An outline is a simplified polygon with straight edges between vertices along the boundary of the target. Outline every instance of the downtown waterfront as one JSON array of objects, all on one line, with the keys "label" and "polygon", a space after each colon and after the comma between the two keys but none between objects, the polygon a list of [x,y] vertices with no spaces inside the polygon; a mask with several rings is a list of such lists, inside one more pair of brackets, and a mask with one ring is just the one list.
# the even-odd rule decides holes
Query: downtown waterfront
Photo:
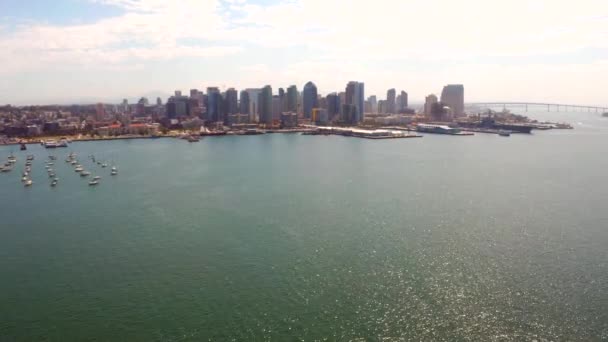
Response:
[{"label": "downtown waterfront", "polygon": [[[507,138],[487,133],[468,137],[426,135],[421,139],[375,141],[334,136],[305,136],[297,134],[209,137],[192,144],[175,138],[73,143],[66,149],[47,150],[31,144],[23,153],[15,146],[0,146],[0,157],[3,161],[12,151],[19,159],[12,173],[0,174],[0,341],[308,341],[317,340],[340,341],[602,341],[608,339],[608,158],[608,120],[589,113],[544,113],[551,120],[558,114],[575,126],[574,130],[535,131],[532,135],[514,134]],[[90,171],[103,177],[98,187],[89,187],[63,159],[73,151]],[[27,154],[34,154],[31,189],[22,187],[19,173]],[[49,153],[56,155],[57,187],[51,188],[43,166]],[[115,163],[120,171],[115,178],[86,159],[89,154]]]}]

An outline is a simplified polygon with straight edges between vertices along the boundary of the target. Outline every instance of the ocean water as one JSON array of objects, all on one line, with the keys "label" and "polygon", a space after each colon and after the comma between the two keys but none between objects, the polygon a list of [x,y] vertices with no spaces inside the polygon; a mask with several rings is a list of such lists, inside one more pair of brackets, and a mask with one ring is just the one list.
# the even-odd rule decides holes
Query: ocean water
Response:
[{"label": "ocean water", "polygon": [[[36,145],[23,152],[14,147],[0,147],[0,160],[5,160],[12,149],[19,158],[16,171],[0,175],[0,341],[531,341],[608,341],[608,120],[589,113],[544,113],[549,119],[570,121],[576,128],[505,137],[481,134],[470,137],[427,135],[423,139],[384,140],[376,141],[333,136],[305,136],[294,134],[204,138],[198,143],[169,139],[72,143],[68,149],[46,150]],[[89,187],[64,160],[68,152],[76,152],[85,168],[102,177],[99,187]],[[19,179],[26,154],[35,154],[32,188],[24,188]],[[43,164],[50,152],[58,157],[54,167],[61,181],[52,189]],[[120,173],[115,177],[86,158],[90,155],[117,165]]]}]

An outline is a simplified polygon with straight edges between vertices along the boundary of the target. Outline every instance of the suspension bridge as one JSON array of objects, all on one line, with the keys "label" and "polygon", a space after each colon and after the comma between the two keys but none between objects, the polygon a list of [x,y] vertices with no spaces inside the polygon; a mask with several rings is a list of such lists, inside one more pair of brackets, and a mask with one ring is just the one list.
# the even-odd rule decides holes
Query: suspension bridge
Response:
[{"label": "suspension bridge", "polygon": [[471,103],[466,103],[465,106],[470,107],[478,107],[491,109],[493,108],[514,109],[528,111],[529,108],[536,110],[543,110],[561,112],[594,112],[603,113],[608,112],[608,107],[604,107],[583,105],[562,104],[552,103],[527,102],[475,102]]}]

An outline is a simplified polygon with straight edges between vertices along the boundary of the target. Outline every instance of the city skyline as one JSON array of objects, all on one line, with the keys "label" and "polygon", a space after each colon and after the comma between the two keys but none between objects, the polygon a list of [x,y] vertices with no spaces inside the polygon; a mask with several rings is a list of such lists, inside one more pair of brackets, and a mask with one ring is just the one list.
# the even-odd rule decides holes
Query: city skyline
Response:
[{"label": "city skyline", "polygon": [[[325,95],[341,89],[350,80],[365,82],[365,93],[383,96],[391,88],[407,90],[410,103],[422,103],[428,94],[440,94],[442,85],[458,83],[467,84],[467,101],[537,101],[605,105],[603,90],[608,86],[608,2],[595,0],[582,0],[572,7],[570,2],[545,0],[532,3],[521,0],[486,3],[469,0],[454,2],[446,0],[381,1],[372,7],[356,2],[346,7],[340,4],[315,0],[278,1],[262,0],[206,0],[169,3],[155,0],[59,0],[53,3],[42,1],[35,6],[12,0],[5,0],[0,5],[3,16],[0,22],[0,103],[13,105],[67,103],[118,102],[122,99],[169,97],[174,89],[208,88],[215,85],[221,90],[296,84],[299,88],[312,79],[319,93]],[[517,25],[505,24],[504,18],[516,18]]]}]

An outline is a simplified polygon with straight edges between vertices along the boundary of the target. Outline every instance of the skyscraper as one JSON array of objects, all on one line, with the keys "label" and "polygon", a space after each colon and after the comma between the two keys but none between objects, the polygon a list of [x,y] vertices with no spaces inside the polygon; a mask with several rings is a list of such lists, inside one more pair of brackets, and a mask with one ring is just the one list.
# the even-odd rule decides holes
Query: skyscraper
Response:
[{"label": "skyscraper", "polygon": [[349,107],[350,114],[354,113],[354,117],[351,121],[351,123],[357,123],[361,122],[364,118],[364,83],[354,81],[350,81],[346,87],[344,104],[353,105],[354,109]]},{"label": "skyscraper", "polygon": [[242,90],[240,93],[240,97],[239,110],[240,114],[250,114],[250,99],[249,94],[246,90]]},{"label": "skyscraper", "polygon": [[286,93],[287,99],[287,111],[297,113],[298,111],[298,91],[296,86],[295,85],[291,85],[291,86],[287,88],[287,95]]},{"label": "skyscraper", "polygon": [[250,122],[254,122],[256,119],[256,117],[259,121],[259,102],[258,104],[259,96],[260,92],[261,94],[262,89],[258,88],[247,88],[246,90],[249,95],[249,100],[250,104],[249,109],[250,118]]},{"label": "skyscraper", "polygon": [[464,115],[464,85],[451,84],[444,87],[441,96],[441,101],[444,106],[449,106],[454,116],[456,117]]},{"label": "skyscraper", "polygon": [[207,111],[206,120],[213,122],[224,121],[222,110],[224,106],[223,105],[223,100],[220,92],[217,87],[208,87],[207,90]]},{"label": "skyscraper", "polygon": [[225,96],[226,110],[226,114],[230,115],[235,114],[237,114],[239,110],[238,103],[238,95],[237,91],[233,88],[229,88],[226,92]]},{"label": "skyscraper", "polygon": [[305,84],[303,91],[303,108],[304,118],[310,119],[312,115],[312,109],[318,107],[317,90],[316,86],[313,82],[309,82]]},{"label": "skyscraper", "polygon": [[332,93],[327,95],[326,100],[327,104],[328,120],[332,121],[335,120],[340,113],[340,105],[341,107],[340,99],[339,95],[336,93]]},{"label": "skyscraper", "polygon": [[429,94],[425,99],[424,114],[429,117],[432,115],[432,111],[435,104],[438,103],[438,99],[436,95],[432,94]]},{"label": "skyscraper", "polygon": [[258,102],[259,110],[258,108],[259,116],[259,122],[268,125],[272,125],[272,103],[273,99],[272,92],[272,88],[270,85],[266,85],[261,91],[258,96]]},{"label": "skyscraper", "polygon": [[368,101],[370,104],[370,109],[371,113],[378,113],[378,107],[377,98],[375,95],[368,97]]},{"label": "skyscraper", "polygon": [[408,106],[408,93],[404,91],[401,91],[400,95],[400,99],[398,109],[399,112],[402,112],[406,110]]},{"label": "skyscraper", "polygon": [[387,93],[386,106],[387,104],[387,113],[392,114],[396,113],[396,91],[394,88],[388,90]]}]

